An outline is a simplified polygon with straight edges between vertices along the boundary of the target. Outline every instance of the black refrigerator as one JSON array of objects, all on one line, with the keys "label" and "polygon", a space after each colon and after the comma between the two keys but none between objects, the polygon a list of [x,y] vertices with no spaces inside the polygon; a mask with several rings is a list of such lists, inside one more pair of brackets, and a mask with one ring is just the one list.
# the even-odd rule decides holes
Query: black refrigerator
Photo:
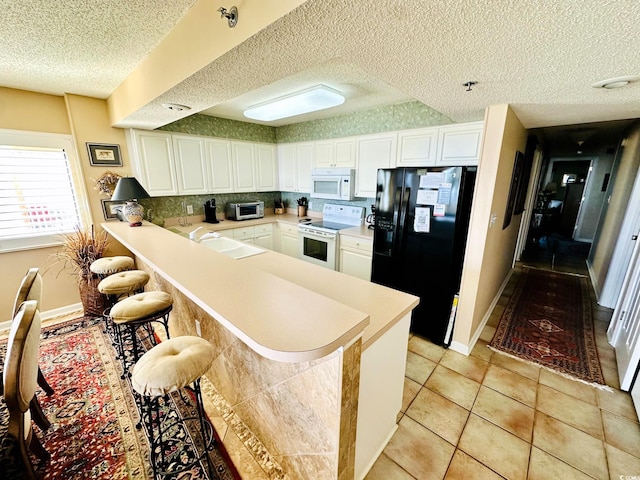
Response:
[{"label": "black refrigerator", "polygon": [[476,167],[448,167],[378,169],[377,186],[375,203],[372,281],[390,287],[419,296],[421,301],[413,311],[410,330],[438,344],[448,346],[451,334],[445,336],[450,319],[454,300],[459,291],[463,261],[467,239],[471,206],[476,175]]}]

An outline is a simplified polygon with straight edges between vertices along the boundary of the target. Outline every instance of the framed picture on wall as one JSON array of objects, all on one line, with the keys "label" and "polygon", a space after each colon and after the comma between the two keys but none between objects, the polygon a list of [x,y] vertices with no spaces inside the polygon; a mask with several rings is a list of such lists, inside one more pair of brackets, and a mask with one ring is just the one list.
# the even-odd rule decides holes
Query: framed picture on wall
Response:
[{"label": "framed picture on wall", "polygon": [[122,166],[122,162],[121,158],[119,145],[115,144],[86,143],[91,166]]},{"label": "framed picture on wall", "polygon": [[516,152],[509,193],[505,210],[505,213],[503,225],[503,229],[507,228],[511,222],[511,219],[513,214],[517,196],[521,181],[524,164],[524,154],[517,150]]},{"label": "framed picture on wall", "polygon": [[118,220],[118,209],[121,209],[126,203],[122,201],[115,201],[103,199],[101,200],[103,213],[105,220]]}]

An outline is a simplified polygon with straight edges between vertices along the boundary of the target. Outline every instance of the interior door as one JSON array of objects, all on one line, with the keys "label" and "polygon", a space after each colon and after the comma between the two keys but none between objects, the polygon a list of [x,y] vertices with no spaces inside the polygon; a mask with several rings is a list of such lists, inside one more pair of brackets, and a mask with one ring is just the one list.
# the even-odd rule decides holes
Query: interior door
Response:
[{"label": "interior door", "polygon": [[613,329],[613,333],[609,336],[610,340],[616,351],[616,359],[621,388],[625,391],[629,391],[640,362],[640,244],[636,237],[636,243],[632,255],[631,262],[627,271],[616,307],[614,311],[609,330]]}]

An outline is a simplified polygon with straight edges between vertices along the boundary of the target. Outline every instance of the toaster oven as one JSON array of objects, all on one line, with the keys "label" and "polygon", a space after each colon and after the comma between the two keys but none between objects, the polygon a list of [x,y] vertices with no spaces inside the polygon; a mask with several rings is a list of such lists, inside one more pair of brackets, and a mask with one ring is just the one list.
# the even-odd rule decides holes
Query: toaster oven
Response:
[{"label": "toaster oven", "polygon": [[264,217],[264,201],[248,201],[246,202],[227,203],[225,211],[226,219],[233,220],[244,220]]}]

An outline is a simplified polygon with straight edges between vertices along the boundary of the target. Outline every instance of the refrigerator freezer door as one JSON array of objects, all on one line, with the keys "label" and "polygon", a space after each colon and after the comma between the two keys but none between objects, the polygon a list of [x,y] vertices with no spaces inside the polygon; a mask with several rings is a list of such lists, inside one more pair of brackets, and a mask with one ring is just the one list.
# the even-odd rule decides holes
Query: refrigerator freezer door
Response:
[{"label": "refrigerator freezer door", "polygon": [[[411,329],[437,343],[442,343],[448,323],[453,300],[459,288],[475,173],[463,167],[448,167],[444,168],[380,170],[378,174],[379,181],[376,202],[376,223],[374,235],[374,252],[372,270],[372,281],[417,295],[422,299],[413,313]],[[379,222],[378,217],[379,205],[382,209]]]}]

